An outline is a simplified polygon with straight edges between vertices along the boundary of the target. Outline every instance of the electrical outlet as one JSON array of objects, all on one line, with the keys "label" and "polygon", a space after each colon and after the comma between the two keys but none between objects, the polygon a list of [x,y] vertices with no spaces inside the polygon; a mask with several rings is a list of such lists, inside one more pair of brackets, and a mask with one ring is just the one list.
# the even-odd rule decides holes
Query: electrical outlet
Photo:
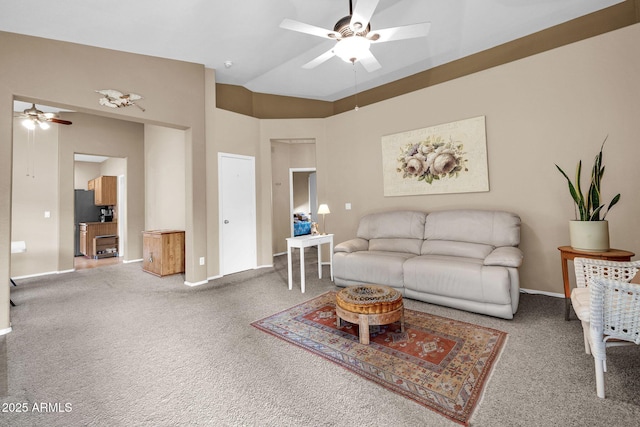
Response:
[{"label": "electrical outlet", "polygon": [[345,203],[345,210],[351,210],[351,203]]},{"label": "electrical outlet", "polygon": [[44,211],[44,218],[50,218],[51,216],[51,212],[49,211]]},{"label": "electrical outlet", "polygon": [[200,257],[199,262],[199,264],[202,265],[200,266],[205,265],[205,257]]}]

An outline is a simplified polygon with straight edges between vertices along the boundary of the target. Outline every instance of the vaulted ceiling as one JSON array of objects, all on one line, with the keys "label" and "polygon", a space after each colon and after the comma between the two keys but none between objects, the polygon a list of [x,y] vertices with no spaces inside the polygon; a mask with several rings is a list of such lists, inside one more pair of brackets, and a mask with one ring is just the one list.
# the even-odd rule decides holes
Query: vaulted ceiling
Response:
[{"label": "vaulted ceiling", "polygon": [[358,62],[354,65],[334,57],[312,69],[303,69],[303,65],[330,49],[336,41],[284,29],[279,24],[287,18],[331,30],[339,19],[349,14],[349,0],[252,0],[234,1],[188,0],[172,2],[116,0],[105,1],[69,0],[54,2],[47,0],[3,2],[0,13],[0,30],[105,48],[198,63],[216,70],[216,82],[242,86],[254,92],[333,101],[352,95],[356,89],[360,91],[379,86],[494,47],[622,2],[615,0],[380,0],[371,20],[372,30],[430,21],[431,25],[428,37],[373,44],[371,50],[381,65],[380,69],[369,73]]}]

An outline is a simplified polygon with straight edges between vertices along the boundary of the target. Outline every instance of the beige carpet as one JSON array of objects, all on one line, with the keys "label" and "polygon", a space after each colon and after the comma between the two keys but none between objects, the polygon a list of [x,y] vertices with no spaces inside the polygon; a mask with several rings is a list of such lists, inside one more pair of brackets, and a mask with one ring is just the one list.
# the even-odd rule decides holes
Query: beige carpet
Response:
[{"label": "beige carpet", "polygon": [[[185,287],[181,274],[160,279],[142,272],[140,264],[127,264],[18,281],[10,293],[17,306],[11,309],[13,332],[0,338],[0,425],[13,426],[367,426],[457,426],[428,409],[295,346],[287,345],[252,327],[251,323],[336,288],[328,279],[328,267],[319,281],[313,262],[314,253],[308,253],[307,293],[300,294],[298,275],[293,291],[287,290],[286,257],[277,257],[275,269],[264,269],[232,275],[197,288]],[[592,358],[584,354],[580,323],[564,321],[562,299],[522,294],[520,309],[514,320],[508,321],[407,300],[407,308],[506,331],[510,336],[471,422],[471,426],[630,426],[640,419],[640,351],[620,348],[609,353],[606,400],[596,398]],[[11,406],[27,404],[28,412],[9,412]],[[35,413],[34,406],[47,410]]]}]

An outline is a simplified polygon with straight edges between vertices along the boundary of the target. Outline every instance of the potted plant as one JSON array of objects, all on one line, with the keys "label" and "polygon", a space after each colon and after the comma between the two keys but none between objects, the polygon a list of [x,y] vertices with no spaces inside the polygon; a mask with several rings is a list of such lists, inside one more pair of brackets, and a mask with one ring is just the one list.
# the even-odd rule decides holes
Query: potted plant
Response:
[{"label": "potted plant", "polygon": [[611,208],[619,202],[620,194],[615,195],[604,211],[605,204],[601,204],[601,183],[605,168],[602,162],[604,145],[607,139],[606,137],[599,152],[595,157],[589,186],[587,193],[583,194],[581,187],[581,159],[577,165],[574,184],[564,171],[556,164],[558,170],[566,178],[571,196],[575,204],[576,214],[576,219],[570,222],[570,238],[571,246],[575,249],[596,252],[607,251],[609,247],[609,234],[608,223],[605,219]]}]

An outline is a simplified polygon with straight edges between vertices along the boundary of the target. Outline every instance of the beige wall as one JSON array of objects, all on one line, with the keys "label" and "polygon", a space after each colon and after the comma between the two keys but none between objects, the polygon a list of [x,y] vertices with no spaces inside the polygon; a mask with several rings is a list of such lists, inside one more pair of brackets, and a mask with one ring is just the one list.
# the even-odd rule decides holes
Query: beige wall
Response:
[{"label": "beige wall", "polygon": [[[562,293],[562,284],[558,246],[568,244],[568,220],[572,219],[574,210],[564,179],[555,168],[554,162],[572,171],[580,158],[589,167],[603,140],[609,134],[604,156],[606,171],[603,182],[604,199],[609,199],[617,192],[622,192],[622,199],[609,216],[612,246],[640,253],[640,200],[638,196],[640,145],[640,24],[626,28],[360,109],[329,118],[326,122],[326,150],[318,150],[317,167],[323,190],[332,212],[327,218],[327,225],[335,234],[338,242],[354,236],[358,217],[371,212],[401,208],[431,211],[453,208],[501,209],[515,212],[522,217],[522,247],[525,257],[521,272],[521,287],[551,293]],[[483,193],[389,197],[383,197],[381,141],[383,135],[480,116],[486,116],[486,127],[490,191]],[[346,202],[352,203],[352,211],[343,209]]]},{"label": "beige wall", "polygon": [[145,226],[146,230],[159,229],[166,229],[185,230],[185,225],[185,150],[184,146],[185,132],[180,130],[146,124],[145,129],[145,209],[146,217]]},{"label": "beige wall", "polygon": [[[74,189],[88,190],[88,181],[100,175],[101,163],[97,162],[74,161]],[[14,136],[14,144],[16,143],[15,134]],[[15,189],[15,183],[14,186]]]},{"label": "beige wall", "polygon": [[[11,258],[11,271],[14,278],[27,274],[41,274],[59,271],[58,266],[59,227],[60,215],[58,203],[59,196],[58,177],[58,129],[55,125],[45,131],[36,128],[29,137],[26,128],[20,125],[19,120],[14,120],[13,175],[12,216],[11,241],[25,241],[28,252],[15,254]],[[49,212],[50,216],[46,219],[45,212]]]},{"label": "beige wall", "polygon": [[126,175],[127,162],[126,158],[114,157],[109,157],[104,161],[100,163],[100,173],[95,177],[102,176],[115,176]]}]

